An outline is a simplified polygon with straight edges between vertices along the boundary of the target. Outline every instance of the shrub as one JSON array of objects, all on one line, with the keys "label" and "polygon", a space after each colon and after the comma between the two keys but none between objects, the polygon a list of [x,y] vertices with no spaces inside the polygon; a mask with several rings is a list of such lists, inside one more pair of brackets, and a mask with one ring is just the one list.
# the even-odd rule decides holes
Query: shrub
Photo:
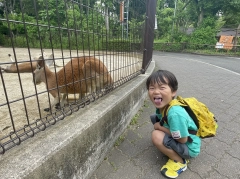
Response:
[{"label": "shrub", "polygon": [[140,42],[135,42],[125,39],[127,40],[123,39],[115,39],[113,40],[107,41],[102,44],[103,46],[103,50],[104,50],[108,49],[106,50],[119,51],[133,51],[140,50],[141,45]]},{"label": "shrub", "polygon": [[0,45],[4,45],[5,42],[4,35],[0,34]]},{"label": "shrub", "polygon": [[190,43],[195,44],[210,44],[215,45],[217,41],[215,37],[217,32],[217,26],[216,22],[213,18],[207,17],[209,18],[204,19],[201,25],[197,28],[195,30],[191,35],[190,39]]},{"label": "shrub", "polygon": [[162,51],[173,52],[178,52],[182,51],[185,44],[183,43],[154,43],[154,50]]}]

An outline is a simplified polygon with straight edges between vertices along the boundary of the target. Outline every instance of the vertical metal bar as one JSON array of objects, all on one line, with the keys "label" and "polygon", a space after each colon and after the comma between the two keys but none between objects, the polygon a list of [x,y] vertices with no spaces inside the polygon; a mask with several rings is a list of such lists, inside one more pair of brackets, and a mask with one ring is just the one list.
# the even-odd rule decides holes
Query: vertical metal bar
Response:
[{"label": "vertical metal bar", "polygon": [[[85,56],[85,47],[86,49],[85,44],[84,32],[86,32],[84,30],[80,31],[83,33],[81,35],[82,39],[81,37],[82,41],[82,48],[83,56]],[[80,10],[80,15],[82,12],[83,16],[85,15],[84,12],[84,6],[85,8],[83,1],[80,2],[83,3],[79,6],[81,7]],[[85,91],[87,91],[87,85],[86,80],[83,79],[83,84],[85,84]],[[82,28],[83,26],[83,18],[81,18],[81,22],[80,23]],[[81,99],[83,95],[82,90],[81,89],[80,94],[81,92]],[[86,75],[86,69],[83,70],[85,70],[84,72]],[[84,65],[85,63],[85,57],[84,59]]]},{"label": "vertical metal bar", "polygon": [[[31,56],[30,53],[31,55],[30,50],[29,41],[27,33],[27,29],[24,16],[24,10],[22,2],[22,0],[20,0],[20,6],[21,10],[22,18],[24,25],[24,29],[26,36],[26,41],[28,49],[28,50],[30,61],[31,66],[32,70],[32,74],[34,70],[33,69]],[[26,117],[28,125],[30,124],[29,121],[28,111],[26,106],[26,102],[24,98],[24,94],[22,90],[23,100],[23,102],[26,115]]]},{"label": "vertical metal bar", "polygon": [[[56,7],[57,19],[57,23],[58,27],[57,27],[59,35],[60,47],[61,51],[61,55],[63,68],[64,74],[66,74],[65,67],[64,69],[65,64],[65,60],[63,50],[63,40],[62,35],[63,37],[64,32],[62,28],[62,24],[60,22],[58,4],[57,0],[56,3]],[[62,88],[66,88],[66,93],[68,93],[68,84],[66,79],[66,75],[64,75],[64,86],[63,84]],[[55,65],[55,57],[54,59],[54,67]],[[67,13],[65,10],[65,14],[67,17],[66,13]],[[67,98],[68,101],[68,95],[66,96]],[[56,68],[55,69],[56,71]]]},{"label": "vertical metal bar", "polygon": [[[33,1],[34,7],[34,8],[36,19],[37,29],[37,33],[39,37],[39,41],[42,55],[43,57],[42,49],[43,45],[42,44],[42,39],[40,33],[41,35],[40,31],[39,18],[38,13],[37,4],[36,0]],[[38,95],[38,91],[36,85],[34,85],[35,92],[36,96],[37,104],[38,104],[38,108],[40,120],[44,126],[43,130],[45,130],[46,126],[42,121],[41,118],[42,120],[42,116],[40,108],[40,104]],[[49,92],[48,94],[48,98],[49,100],[50,99],[49,96]],[[48,100],[48,101],[50,107],[50,101]]]},{"label": "vertical metal bar", "polygon": [[[90,41],[90,33],[89,28],[90,24],[89,20],[91,16],[90,13],[91,13],[90,10],[91,12],[90,2],[91,1],[87,0],[87,14],[88,18],[86,19],[87,23],[87,37],[88,41],[87,39],[88,45],[88,55],[90,58],[91,53],[90,55],[91,48]],[[90,69],[87,69],[85,67],[85,73],[86,75],[88,70],[89,70],[89,72],[90,76],[86,77],[88,76],[85,76],[86,85],[87,89],[86,91],[89,93],[93,93],[93,87],[92,89],[93,85],[92,78],[93,78],[91,74],[92,74],[92,69],[91,67],[92,65],[90,60]],[[91,80],[89,85],[87,82],[87,80]],[[90,85],[91,89],[91,91],[88,91]]]},{"label": "vertical metal bar", "polygon": [[[66,23],[68,35],[69,53],[70,51],[70,62],[68,63],[71,63],[71,70],[72,78],[72,82],[68,81],[67,85],[68,87],[68,84],[71,85],[73,85],[74,93],[74,97],[76,100],[76,84],[75,84],[76,82],[74,78],[74,67],[72,61],[72,51],[71,36],[71,32],[69,31],[73,30],[69,28],[69,18],[67,12],[65,13],[66,15]],[[67,4],[67,0],[64,0],[65,11],[67,11],[68,7]],[[65,72],[64,70],[64,75],[66,75]]]},{"label": "vertical metal bar", "polygon": [[[77,58],[79,58],[79,48],[78,33],[77,29],[78,27],[76,23],[77,22],[76,15],[77,14],[74,14],[78,12],[75,12],[75,7],[76,6],[80,4],[78,1],[72,1],[73,12],[74,24],[74,28],[76,43]],[[81,85],[82,87],[81,80],[82,82],[80,75],[81,77],[80,67],[81,69],[80,64],[80,60],[78,60],[78,78],[79,78],[76,83],[77,83],[77,88],[78,86],[80,91],[76,91],[78,92],[79,92],[78,98],[79,97],[80,99],[80,94],[82,90],[80,89],[82,89]],[[77,100],[77,96],[75,93],[74,95],[74,100],[75,104]],[[78,100],[80,100],[79,98]]]},{"label": "vertical metal bar", "polygon": [[142,70],[141,70],[143,74],[145,73],[146,69],[151,61],[152,59],[153,44],[154,36],[154,32],[156,8],[156,0],[147,0],[146,11],[145,27],[144,38],[143,58],[142,66]]}]

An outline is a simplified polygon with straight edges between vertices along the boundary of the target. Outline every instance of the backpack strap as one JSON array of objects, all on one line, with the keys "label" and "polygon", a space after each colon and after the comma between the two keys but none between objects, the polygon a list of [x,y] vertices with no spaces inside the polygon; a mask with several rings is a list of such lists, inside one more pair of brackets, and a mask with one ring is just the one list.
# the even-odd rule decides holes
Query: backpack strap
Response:
[{"label": "backpack strap", "polygon": [[167,112],[168,111],[170,107],[169,103],[165,108],[164,110],[164,114],[161,121],[160,120],[160,124],[162,127],[165,121],[168,125]]},{"label": "backpack strap", "polygon": [[160,122],[160,124],[162,127],[165,121],[168,125],[168,122],[167,113],[170,107],[170,104],[169,104],[165,107],[162,119]]},{"label": "backpack strap", "polygon": [[[160,124],[162,127],[165,121],[168,125],[168,122],[167,113],[170,107],[169,103],[165,108],[164,110],[164,114],[161,121],[160,120]],[[188,130],[189,134],[196,135],[197,133],[197,131],[193,130]],[[188,142],[192,143],[193,141],[193,140],[189,135],[188,137]]]}]

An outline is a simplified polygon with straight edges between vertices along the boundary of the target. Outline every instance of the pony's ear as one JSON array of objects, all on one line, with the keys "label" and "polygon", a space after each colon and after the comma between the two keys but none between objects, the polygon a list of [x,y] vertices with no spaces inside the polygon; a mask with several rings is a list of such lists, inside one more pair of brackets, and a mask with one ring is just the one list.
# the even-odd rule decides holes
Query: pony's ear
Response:
[{"label": "pony's ear", "polygon": [[12,58],[11,54],[8,54],[9,57],[12,62],[14,62],[14,60]]}]

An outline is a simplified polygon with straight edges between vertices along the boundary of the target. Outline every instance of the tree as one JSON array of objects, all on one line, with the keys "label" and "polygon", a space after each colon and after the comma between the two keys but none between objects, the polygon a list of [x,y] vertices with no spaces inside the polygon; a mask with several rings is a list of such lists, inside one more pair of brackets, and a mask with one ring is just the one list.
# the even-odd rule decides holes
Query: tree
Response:
[{"label": "tree", "polygon": [[197,44],[216,44],[217,41],[215,37],[218,29],[217,28],[217,20],[216,22],[215,18],[209,17],[205,18],[204,19],[199,27],[195,29],[195,31],[191,34],[190,43]]},{"label": "tree", "polygon": [[221,12],[223,16],[223,20],[226,21],[226,26],[236,28],[240,23],[240,1],[238,1],[230,0],[228,3],[224,4]]}]

